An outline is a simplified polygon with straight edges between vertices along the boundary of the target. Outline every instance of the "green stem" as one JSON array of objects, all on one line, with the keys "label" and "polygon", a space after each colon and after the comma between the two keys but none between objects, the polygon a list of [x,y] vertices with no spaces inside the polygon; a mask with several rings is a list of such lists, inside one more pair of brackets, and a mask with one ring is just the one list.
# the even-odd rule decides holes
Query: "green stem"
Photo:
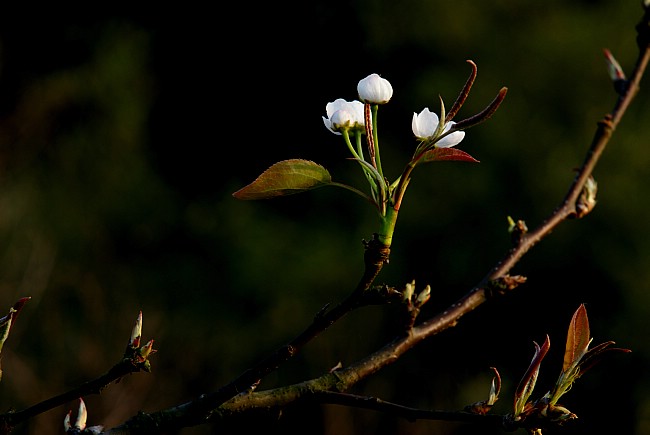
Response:
[{"label": "green stem", "polygon": [[378,240],[386,247],[391,247],[392,239],[395,228],[396,223],[399,210],[394,208],[392,205],[388,205],[385,215],[381,219],[381,225],[380,230],[378,234]]},{"label": "green stem", "polygon": [[352,192],[360,196],[365,199],[372,204],[376,206],[377,206],[376,201],[368,195],[357,189],[351,186],[341,183],[335,182],[331,182],[330,181],[329,186],[334,186],[343,188]]},{"label": "green stem", "polygon": [[349,135],[349,131],[347,129],[342,131],[342,135],[344,139],[347,146],[355,158],[361,160],[360,156],[359,155],[354,148],[351,143]]},{"label": "green stem", "polygon": [[355,135],[357,150],[358,154],[362,160],[363,159],[364,159],[362,139],[362,135],[361,131],[356,131]]}]

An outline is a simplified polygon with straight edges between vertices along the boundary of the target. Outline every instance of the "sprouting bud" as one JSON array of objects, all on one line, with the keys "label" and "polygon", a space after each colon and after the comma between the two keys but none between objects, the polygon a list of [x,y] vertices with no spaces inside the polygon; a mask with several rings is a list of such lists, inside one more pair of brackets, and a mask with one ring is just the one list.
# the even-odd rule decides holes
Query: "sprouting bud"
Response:
[{"label": "sprouting bud", "polygon": [[129,361],[135,366],[148,372],[150,372],[150,364],[148,360],[149,356],[156,352],[153,348],[154,340],[149,340],[146,344],[142,345],[142,311],[140,311],[132,331],[128,346],[126,347],[124,358]]},{"label": "sprouting bud", "polygon": [[143,346],[139,349],[139,353],[140,355],[143,359],[147,359],[150,355],[156,352],[157,351],[153,349],[153,347],[154,339],[150,340]]},{"label": "sprouting bud", "polygon": [[516,244],[520,242],[523,237],[528,231],[527,226],[523,220],[519,220],[515,222],[512,217],[508,216],[507,218],[509,227],[508,226],[508,231],[511,235],[512,242]]},{"label": "sprouting bud", "polygon": [[81,397],[78,411],[77,419],[75,425],[75,427],[83,431],[86,427],[87,417],[87,409],[85,403]]},{"label": "sprouting bud", "polygon": [[582,191],[577,200],[575,206],[576,212],[575,217],[579,218],[583,217],[592,211],[596,204],[597,183],[593,177],[589,176],[586,181]]},{"label": "sprouting bud", "polygon": [[624,94],[627,89],[627,80],[624,72],[621,66],[608,49],[603,49],[605,56],[607,65],[608,73],[612,82],[617,93]]},{"label": "sprouting bud", "polygon": [[415,281],[414,279],[411,283],[407,283],[404,290],[403,295],[403,300],[407,302],[411,301],[412,298],[414,293],[415,287]]},{"label": "sprouting bud", "polygon": [[430,285],[427,285],[423,291],[418,294],[416,302],[416,306],[420,307],[426,303],[430,298],[431,293],[431,289]]},{"label": "sprouting bud", "polygon": [[72,413],[71,409],[66,415],[64,418],[64,422],[63,423],[65,432],[68,432],[71,428],[71,423],[70,425],[71,417],[71,411]]},{"label": "sprouting bud", "polygon": [[360,100],[365,103],[376,104],[385,104],[390,100],[393,94],[393,90],[392,86],[388,80],[382,78],[377,74],[372,74],[359,81],[357,88]]},{"label": "sprouting bud", "polygon": [[135,348],[139,347],[142,333],[142,311],[140,311],[132,331],[131,336],[129,343],[129,347]]},{"label": "sprouting bud", "polygon": [[65,431],[68,432],[73,428],[76,432],[86,430],[87,415],[87,411],[84,400],[81,397],[76,420],[73,427],[71,424],[71,417],[72,411],[70,410],[64,418],[64,423],[63,423]]}]

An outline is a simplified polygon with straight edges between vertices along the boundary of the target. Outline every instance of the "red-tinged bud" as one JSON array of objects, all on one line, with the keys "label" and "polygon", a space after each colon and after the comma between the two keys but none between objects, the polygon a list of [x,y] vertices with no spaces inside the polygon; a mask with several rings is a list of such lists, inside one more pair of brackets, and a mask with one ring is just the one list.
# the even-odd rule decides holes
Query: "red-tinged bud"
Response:
[{"label": "red-tinged bud", "polygon": [[603,49],[606,59],[608,70],[609,76],[612,81],[620,80],[624,80],[626,77],[623,70],[618,62],[614,57],[611,52],[607,49]]},{"label": "red-tinged bud", "polygon": [[607,66],[609,76],[612,82],[617,93],[621,94],[621,95],[625,93],[627,89],[627,80],[624,72],[621,66],[608,49],[602,49],[605,55]]},{"label": "red-tinged bud", "polygon": [[72,411],[70,410],[64,418],[64,422],[63,423],[66,433],[72,431],[75,433],[86,430],[87,415],[87,411],[84,400],[80,398],[80,402],[79,406],[76,420],[74,426],[71,425],[71,417]]},{"label": "red-tinged bud", "polygon": [[147,359],[150,355],[158,351],[154,349],[153,348],[154,339],[150,340],[143,346],[139,349],[139,353],[140,355],[143,359]]},{"label": "red-tinged bud", "polygon": [[77,419],[75,425],[77,429],[83,430],[86,428],[87,416],[87,409],[85,405],[85,403],[81,397],[78,411]]},{"label": "red-tinged bud", "polygon": [[132,331],[129,346],[133,348],[137,348],[140,346],[140,342],[142,333],[142,311],[140,311]]},{"label": "red-tinged bud", "polygon": [[65,432],[67,432],[71,429],[71,425],[70,423],[71,419],[71,415],[72,411],[70,410],[64,418],[64,424],[63,422]]}]

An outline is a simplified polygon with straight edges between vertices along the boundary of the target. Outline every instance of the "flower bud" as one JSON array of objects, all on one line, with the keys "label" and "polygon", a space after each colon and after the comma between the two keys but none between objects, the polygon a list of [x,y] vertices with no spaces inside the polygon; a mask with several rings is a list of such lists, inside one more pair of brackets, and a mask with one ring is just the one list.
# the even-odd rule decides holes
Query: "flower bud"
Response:
[{"label": "flower bud", "polygon": [[427,285],[423,291],[419,293],[417,297],[416,304],[419,308],[420,307],[426,303],[430,298],[431,293],[431,289],[430,285]]},{"label": "flower bud", "polygon": [[376,104],[385,104],[390,100],[393,94],[393,90],[392,86],[388,80],[382,78],[377,74],[372,74],[358,82],[357,90],[361,101],[365,103]]},{"label": "flower bud", "polygon": [[340,135],[339,129],[343,128],[364,130],[364,111],[363,104],[359,101],[354,101],[348,102],[343,99],[338,99],[333,102],[328,103],[326,106],[326,111],[327,117],[322,117],[324,124],[328,130],[338,135]]},{"label": "flower bud", "polygon": [[347,111],[342,109],[337,111],[332,115],[331,120],[332,130],[337,131],[346,130],[351,128],[353,124],[353,119],[351,114]]}]

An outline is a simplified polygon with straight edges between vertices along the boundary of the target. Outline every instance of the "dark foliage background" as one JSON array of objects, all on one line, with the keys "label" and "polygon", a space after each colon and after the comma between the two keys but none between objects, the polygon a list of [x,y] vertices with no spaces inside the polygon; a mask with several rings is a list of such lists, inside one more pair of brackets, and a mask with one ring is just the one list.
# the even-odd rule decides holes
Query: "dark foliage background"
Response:
[{"label": "dark foliage background", "polygon": [[[303,157],[325,165],[337,180],[366,188],[342,141],[322,127],[325,104],[337,98],[355,99],[358,80],[375,71],[392,82],[396,95],[380,112],[382,158],[388,177],[395,179],[412,151],[411,116],[426,106],[438,112],[438,94],[450,106],[470,71],[466,58],[478,63],[478,81],[459,118],[481,111],[503,85],[510,87],[505,103],[491,121],[469,131],[461,147],[480,160],[481,164],[433,164],[416,172],[399,219],[391,260],[378,281],[398,286],[415,279],[418,286],[433,285],[433,297],[421,316],[431,315],[459,298],[483,277],[508,248],[507,215],[536,227],[560,202],[587,149],[598,120],[611,109],[616,98],[606,72],[602,48],[610,48],[628,71],[636,57],[634,26],[642,15],[638,1],[419,1],[360,1],[247,4],[233,1],[218,7],[179,4],[149,8],[1,11],[0,16],[0,307],[9,308],[20,296],[32,296],[3,351],[0,410],[21,409],[102,374],[120,358],[139,310],[144,312],[144,339],[155,338],[153,373],[133,375],[87,400],[90,424],[116,425],[138,412],[171,407],[219,387],[299,332],[324,304],[342,299],[356,284],[362,269],[362,244],[377,228],[373,209],[344,190],[329,188],[274,201],[239,202],[230,196],[275,161]],[[585,220],[566,222],[524,258],[512,273],[527,275],[528,283],[506,298],[485,305],[442,335],[431,339],[353,391],[416,407],[453,410],[487,397],[492,367],[498,367],[505,384],[496,412],[510,412],[514,388],[533,355],[533,342],[550,335],[552,347],[543,365],[536,393],[544,394],[560,372],[567,324],[580,302],[587,305],[595,344],[611,339],[634,353],[611,358],[587,373],[562,402],[580,417],[563,434],[606,433],[641,434],[650,432],[649,320],[650,312],[650,211],[646,186],[650,176],[650,98],[643,88],[594,173],[599,184],[598,206]],[[260,384],[263,389],[318,376],[340,362],[346,366],[394,336],[396,311],[391,307],[373,307],[353,313],[310,344],[304,353]],[[279,423],[259,422],[266,432],[328,434],[438,434],[501,433],[449,422],[410,422],[372,412],[328,406],[287,410]],[[16,434],[62,434],[62,419],[74,402],[14,430]],[[210,425],[186,429],[183,434],[212,434]]]}]

